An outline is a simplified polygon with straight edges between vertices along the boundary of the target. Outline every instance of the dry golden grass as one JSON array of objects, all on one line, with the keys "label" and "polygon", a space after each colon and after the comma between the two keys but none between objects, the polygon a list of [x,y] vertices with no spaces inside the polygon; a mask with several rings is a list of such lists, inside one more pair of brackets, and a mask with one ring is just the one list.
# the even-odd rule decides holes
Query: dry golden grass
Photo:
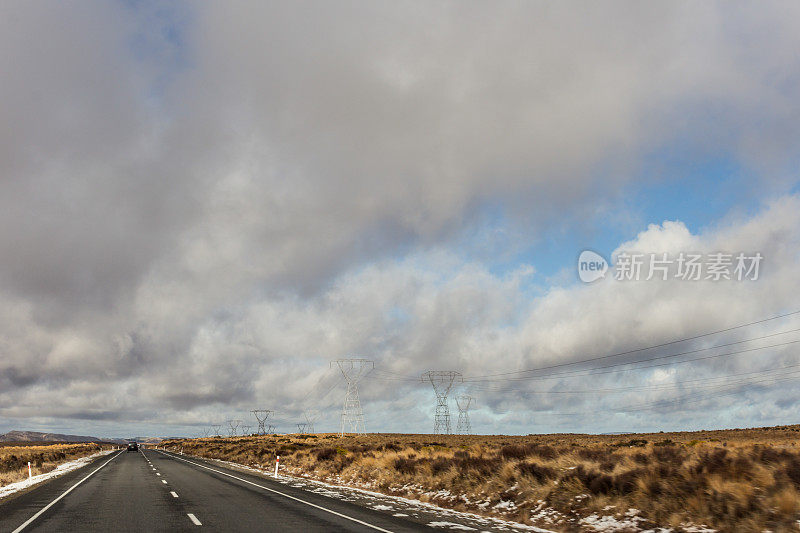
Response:
[{"label": "dry golden grass", "polygon": [[624,518],[629,509],[639,510],[643,526],[673,527],[677,530],[701,524],[723,531],[796,531],[800,513],[800,425],[758,429],[603,436],[591,435],[465,436],[375,434],[340,439],[335,435],[290,435],[166,441],[165,445],[191,454],[270,469],[277,453],[288,472],[324,481],[346,484],[434,503],[459,510],[495,516],[564,531],[581,530],[580,519],[594,513]]},{"label": "dry golden grass", "polygon": [[0,443],[0,486],[19,481],[28,477],[28,464],[30,460],[32,472],[35,475],[50,472],[60,464],[67,461],[92,454],[101,450],[101,445],[94,443],[80,443],[46,444],[39,445],[26,443]]}]

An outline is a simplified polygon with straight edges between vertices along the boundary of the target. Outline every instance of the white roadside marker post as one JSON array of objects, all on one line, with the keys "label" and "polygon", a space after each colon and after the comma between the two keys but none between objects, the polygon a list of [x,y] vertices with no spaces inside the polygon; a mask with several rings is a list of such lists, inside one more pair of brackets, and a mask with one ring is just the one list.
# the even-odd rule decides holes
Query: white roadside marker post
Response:
[{"label": "white roadside marker post", "polygon": [[28,462],[29,480],[33,478],[32,477],[31,463],[29,460]]},{"label": "white roadside marker post", "polygon": [[275,470],[274,477],[277,478],[278,476],[278,471],[280,456],[278,456],[276,457]]}]

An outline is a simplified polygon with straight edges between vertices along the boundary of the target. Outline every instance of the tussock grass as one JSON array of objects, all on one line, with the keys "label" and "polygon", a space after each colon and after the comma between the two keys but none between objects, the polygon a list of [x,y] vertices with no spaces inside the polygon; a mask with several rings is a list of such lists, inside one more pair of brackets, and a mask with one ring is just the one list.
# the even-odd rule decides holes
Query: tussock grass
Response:
[{"label": "tussock grass", "polygon": [[52,471],[60,464],[78,458],[93,454],[101,450],[101,445],[94,443],[71,443],[38,445],[36,444],[0,443],[0,486],[22,480],[28,477],[28,464],[30,460],[32,473],[36,475]]},{"label": "tussock grass", "polygon": [[641,527],[671,527],[681,531],[698,524],[724,531],[796,531],[800,513],[800,425],[769,428],[682,433],[611,436],[582,435],[478,436],[449,436],[377,434],[339,439],[336,435],[272,436],[167,441],[163,444],[188,453],[258,467],[271,467],[277,453],[290,473],[426,501],[451,508],[495,516],[564,531],[582,530],[580,519],[592,514],[623,517],[632,509],[639,510]]}]

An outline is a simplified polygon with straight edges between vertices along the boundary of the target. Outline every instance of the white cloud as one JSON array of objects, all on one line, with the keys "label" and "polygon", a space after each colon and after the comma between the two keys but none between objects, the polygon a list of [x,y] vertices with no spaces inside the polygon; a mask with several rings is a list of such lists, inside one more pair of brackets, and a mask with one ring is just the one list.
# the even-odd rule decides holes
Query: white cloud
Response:
[{"label": "white cloud", "polygon": [[[764,253],[764,279],[755,284],[540,285],[533,265],[512,265],[510,275],[492,273],[490,256],[532,246],[548,228],[579,227],[613,213],[648,155],[678,138],[698,153],[725,154],[753,174],[754,189],[781,195],[795,179],[787,174],[798,135],[796,14],[787,6],[665,5],[657,7],[482,4],[258,4],[215,4],[138,8],[103,3],[54,7],[22,3],[0,7],[0,296],[0,416],[135,421],[142,428],[159,420],[177,424],[224,417],[262,402],[297,410],[331,357],[357,353],[374,356],[392,372],[415,373],[433,366],[459,368],[470,374],[512,369],[633,346],[761,316],[790,306],[795,280],[797,198],[786,195],[752,219],[729,219],[699,235],[677,221],[651,226],[626,245],[661,251],[732,249]],[[503,392],[483,397],[484,414],[529,403]],[[387,409],[409,402],[402,387],[378,404]],[[494,208],[503,213],[499,230],[486,230]],[[372,383],[365,396],[375,403],[386,384]],[[427,415],[419,407],[406,430]]]}]

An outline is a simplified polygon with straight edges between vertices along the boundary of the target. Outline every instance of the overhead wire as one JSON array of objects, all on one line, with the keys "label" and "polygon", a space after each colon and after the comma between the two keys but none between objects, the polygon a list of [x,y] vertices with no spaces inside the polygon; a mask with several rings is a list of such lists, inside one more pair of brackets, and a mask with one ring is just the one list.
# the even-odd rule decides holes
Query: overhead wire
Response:
[{"label": "overhead wire", "polygon": [[612,358],[680,343],[707,337],[768,322],[795,315],[800,314],[800,310],[797,310],[758,320],[697,335],[682,338],[648,346],[599,356],[595,356],[579,360],[527,369],[490,374],[476,377],[491,377],[533,372],[596,361]]}]

